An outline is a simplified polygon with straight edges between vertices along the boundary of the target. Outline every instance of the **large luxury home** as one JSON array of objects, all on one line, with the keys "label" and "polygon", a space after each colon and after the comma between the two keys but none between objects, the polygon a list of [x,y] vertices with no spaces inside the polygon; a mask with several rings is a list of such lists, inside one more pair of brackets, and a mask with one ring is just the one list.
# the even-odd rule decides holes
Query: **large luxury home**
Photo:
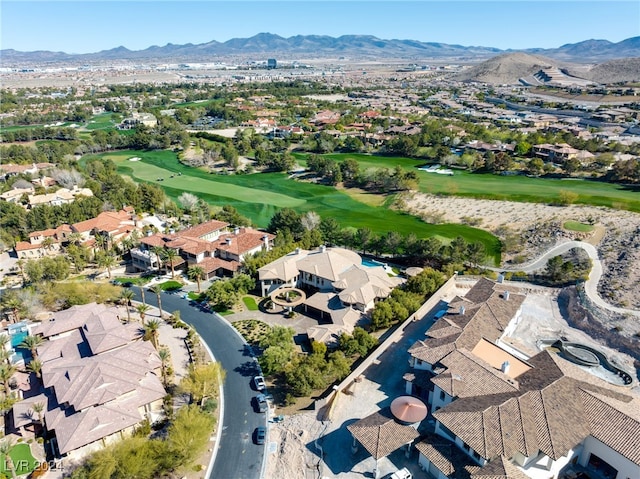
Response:
[{"label": "large luxury home", "polygon": [[298,249],[272,262],[258,270],[259,286],[263,296],[272,295],[277,291],[292,288],[299,288],[306,293],[304,309],[321,320],[321,325],[308,331],[309,338],[325,342],[341,332],[351,333],[362,317],[372,309],[376,301],[387,297],[393,289],[404,282],[401,278],[388,275],[385,267],[381,265],[363,265],[362,258],[355,252],[341,248],[329,248],[322,246],[313,251]]},{"label": "large luxury home", "polygon": [[404,376],[408,393],[421,397],[427,402],[435,420],[435,435],[427,437],[417,444],[420,465],[435,478],[464,477],[557,478],[561,472],[567,476],[567,469],[583,467],[604,479],[630,479],[640,477],[640,400],[625,386],[612,384],[580,367],[554,351],[545,349],[530,357],[503,341],[520,319],[521,306],[525,297],[512,287],[482,278],[464,297],[456,297],[450,302],[447,314],[438,319],[427,332],[427,338],[416,342],[409,350],[412,370]]},{"label": "large luxury home", "polygon": [[48,321],[42,322],[33,333],[42,336],[46,341],[37,348],[38,358],[42,363],[41,373],[44,393],[27,398],[13,406],[13,420],[15,429],[29,427],[36,419],[32,408],[36,402],[44,405],[43,417],[46,428],[55,437],[51,442],[54,454],[74,459],[79,458],[127,435],[143,420],[155,421],[162,412],[162,400],[166,393],[160,379],[161,360],[150,342],[141,340],[138,323],[123,324],[120,319],[124,311],[116,307],[93,303],[58,312]]},{"label": "large luxury home", "polygon": [[141,239],[139,248],[131,250],[133,268],[139,271],[145,271],[157,269],[161,267],[159,255],[154,253],[154,248],[160,248],[173,249],[179,256],[173,260],[173,267],[177,269],[196,265],[203,268],[207,278],[232,274],[237,271],[240,264],[245,257],[263,250],[268,250],[272,247],[274,235],[248,227],[230,229],[228,223],[215,220],[212,220],[172,234],[154,234]]}]

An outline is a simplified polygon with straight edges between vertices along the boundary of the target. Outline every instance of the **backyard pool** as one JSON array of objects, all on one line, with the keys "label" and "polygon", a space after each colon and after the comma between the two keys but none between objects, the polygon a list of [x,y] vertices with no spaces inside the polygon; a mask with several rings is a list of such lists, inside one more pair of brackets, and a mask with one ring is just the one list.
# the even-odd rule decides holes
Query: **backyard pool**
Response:
[{"label": "backyard pool", "polygon": [[23,361],[27,363],[31,357],[31,353],[28,349],[19,347],[19,346],[29,334],[27,324],[23,322],[8,326],[8,331],[10,338],[10,343],[14,353],[11,358],[11,362],[15,364]]}]

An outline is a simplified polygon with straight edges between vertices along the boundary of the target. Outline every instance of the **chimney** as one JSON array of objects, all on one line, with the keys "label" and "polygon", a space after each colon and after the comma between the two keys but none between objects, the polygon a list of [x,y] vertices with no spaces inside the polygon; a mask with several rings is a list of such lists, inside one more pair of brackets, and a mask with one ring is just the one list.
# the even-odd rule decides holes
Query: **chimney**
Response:
[{"label": "chimney", "polygon": [[266,251],[269,251],[270,247],[269,243],[269,239],[268,235],[264,235],[262,238],[264,247]]},{"label": "chimney", "polygon": [[300,254],[301,250],[299,247],[295,249],[295,253],[296,255]]},{"label": "chimney", "polygon": [[504,374],[508,374],[509,373],[510,365],[509,361],[504,361],[501,366],[501,370]]},{"label": "chimney", "polygon": [[504,279],[504,275],[503,274],[499,274],[497,278],[497,283],[503,283]]},{"label": "chimney", "polygon": [[321,245],[320,248],[319,247],[321,253],[325,253],[326,251],[326,247],[325,245]]},{"label": "chimney", "polygon": [[509,293],[510,295],[509,291],[504,291],[503,296],[504,299],[507,300],[509,299]]},{"label": "chimney", "polygon": [[240,229],[239,227],[235,227],[234,230],[234,235],[236,235],[236,236],[240,234]]},{"label": "chimney", "polygon": [[465,307],[463,304],[461,307],[460,305],[459,313],[460,315],[464,315],[466,311]]},{"label": "chimney", "polygon": [[227,245],[231,245],[232,243],[232,238],[230,237],[226,239],[226,241]]}]

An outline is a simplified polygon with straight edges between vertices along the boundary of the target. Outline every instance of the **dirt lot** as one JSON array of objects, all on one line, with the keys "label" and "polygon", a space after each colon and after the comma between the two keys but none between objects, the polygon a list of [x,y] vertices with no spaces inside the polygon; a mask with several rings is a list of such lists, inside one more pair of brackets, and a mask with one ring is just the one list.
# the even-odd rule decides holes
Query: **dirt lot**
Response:
[{"label": "dirt lot", "polygon": [[[596,246],[603,263],[604,274],[598,288],[601,296],[615,306],[636,309],[640,309],[640,214],[622,210],[578,205],[573,205],[562,207],[543,204],[471,199],[413,193],[405,197],[406,210],[429,221],[436,219],[440,222],[467,223],[492,232],[502,240],[511,245],[512,251],[503,254],[503,262],[515,263],[518,258],[531,259],[560,241],[572,239],[587,241]],[[563,224],[570,220],[586,223],[592,222],[597,225],[592,233],[580,233],[564,230]]]}]

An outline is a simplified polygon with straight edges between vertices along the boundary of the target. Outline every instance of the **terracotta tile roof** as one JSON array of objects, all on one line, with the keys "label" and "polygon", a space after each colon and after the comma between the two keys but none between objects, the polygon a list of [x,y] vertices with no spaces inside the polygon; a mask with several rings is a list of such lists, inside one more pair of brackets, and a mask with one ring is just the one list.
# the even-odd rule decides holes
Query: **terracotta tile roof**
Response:
[{"label": "terracotta tile roof", "polygon": [[589,424],[591,435],[616,451],[634,463],[640,465],[640,400],[636,398],[629,402],[624,402],[599,394],[581,390],[580,392]]},{"label": "terracotta tile roof", "polygon": [[406,444],[411,442],[420,435],[415,428],[397,423],[393,417],[388,407],[380,411],[374,413],[354,423],[347,426],[347,428],[353,435],[376,460],[386,456]]},{"label": "terracotta tile roof", "polygon": [[33,244],[29,242],[21,241],[17,241],[16,244],[14,248],[16,252],[37,249],[44,249],[43,245],[41,244]]},{"label": "terracotta tile roof", "polygon": [[[529,359],[533,368],[519,376],[519,390],[511,393],[491,394],[459,398],[435,413],[435,417],[486,459],[502,455],[512,457],[517,451],[530,455],[540,450],[555,460],[561,457],[592,433],[593,412],[587,407],[596,403],[585,401],[585,394],[595,397],[594,393],[626,405],[632,399],[593,375],[588,383],[562,372],[555,361],[564,361],[546,350]],[[634,449],[628,449],[624,439],[618,446],[612,442],[611,447],[622,447],[628,454],[633,455]],[[631,430],[640,435],[640,423],[636,421],[629,423]],[[579,377],[583,371],[568,362],[567,371],[573,368]]]},{"label": "terracotta tile roof", "polygon": [[196,265],[202,267],[206,274],[208,274],[221,268],[231,272],[238,271],[239,263],[235,261],[230,261],[224,260],[220,258],[210,257],[203,258],[205,259]]},{"label": "terracotta tile roof", "polygon": [[228,223],[216,220],[211,220],[206,222],[181,231],[179,233],[180,236],[186,236],[190,237],[199,238],[208,234],[213,233],[220,231],[229,226]]},{"label": "terracotta tile roof", "polygon": [[415,445],[416,449],[441,471],[445,475],[450,478],[461,479],[469,479],[471,470],[477,470],[478,466],[469,456],[459,449],[456,445],[440,436],[430,434],[423,437],[421,441]]},{"label": "terracotta tile roof", "polygon": [[459,349],[451,353],[442,360],[442,364],[447,368],[447,372],[434,377],[431,381],[452,397],[465,397],[489,394],[512,392],[517,391],[517,383],[502,372],[493,368],[488,364],[464,349]]},{"label": "terracotta tile roof", "polygon": [[75,307],[56,313],[53,321],[42,322],[37,331],[47,337],[61,335],[50,339],[37,349],[42,362],[42,380],[47,391],[48,403],[45,417],[48,429],[55,431],[60,453],[66,453],[139,423],[144,418],[139,411],[143,406],[158,401],[165,395],[165,391],[156,372],[161,363],[157,353],[149,342],[132,341],[136,330],[129,325],[123,325],[118,318],[122,312],[118,308],[94,304]]},{"label": "terracotta tile roof", "polygon": [[503,455],[492,460],[483,467],[472,467],[468,469],[471,471],[471,479],[530,479],[528,475],[521,471],[518,467],[513,464]]},{"label": "terracotta tile roof", "polygon": [[275,237],[275,235],[250,228],[241,228],[238,233],[228,234],[221,235],[219,239],[213,243],[216,249],[240,256],[263,245],[265,235],[270,243]]}]

